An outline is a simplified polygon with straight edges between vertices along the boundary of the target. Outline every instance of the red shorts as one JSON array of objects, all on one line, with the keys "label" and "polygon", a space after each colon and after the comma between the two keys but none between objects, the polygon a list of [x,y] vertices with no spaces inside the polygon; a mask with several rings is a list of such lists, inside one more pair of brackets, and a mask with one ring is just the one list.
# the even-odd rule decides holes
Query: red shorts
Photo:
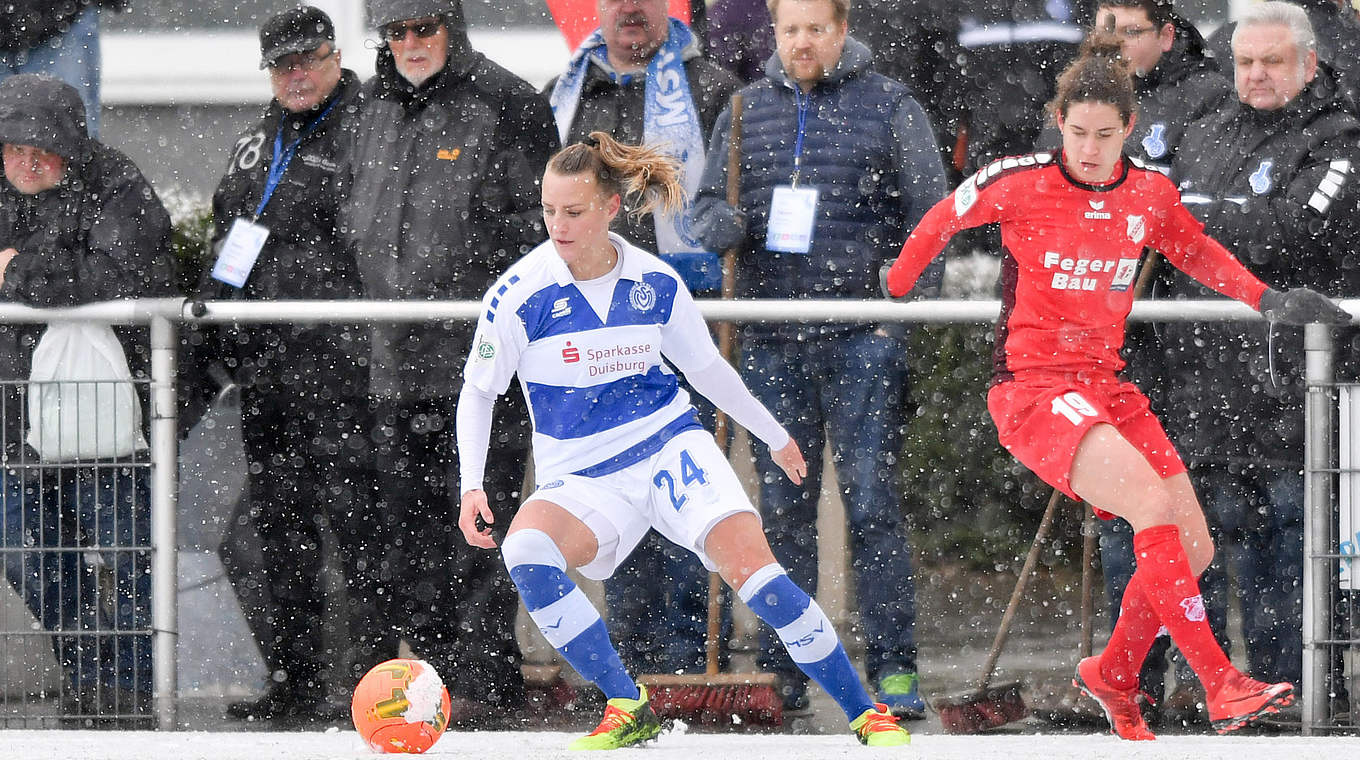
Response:
[{"label": "red shorts", "polygon": [[[988,409],[998,429],[1000,443],[1023,464],[1045,481],[1073,499],[1081,500],[1071,489],[1069,479],[1071,467],[1079,443],[1092,426],[1099,423],[1111,424],[1131,443],[1143,452],[1146,459],[1163,478],[1186,472],[1186,468],[1157,418],[1151,413],[1148,400],[1133,383],[1122,381],[1111,373],[1090,377],[1074,373],[1029,373],[991,387],[988,394]],[[1097,514],[1106,519],[1110,516],[1097,509]]]}]

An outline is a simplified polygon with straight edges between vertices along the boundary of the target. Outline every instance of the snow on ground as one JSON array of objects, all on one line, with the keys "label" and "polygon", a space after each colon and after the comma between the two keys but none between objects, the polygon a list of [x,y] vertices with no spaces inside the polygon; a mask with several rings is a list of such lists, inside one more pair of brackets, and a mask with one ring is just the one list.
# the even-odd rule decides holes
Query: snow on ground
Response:
[{"label": "snow on ground", "polygon": [[[909,747],[875,751],[858,745],[850,735],[736,735],[669,733],[645,748],[617,751],[606,756],[613,760],[727,760],[731,759],[814,760],[849,757],[906,757],[930,760],[976,760],[995,757],[1007,760],[1097,760],[1114,757],[1136,760],[1261,760],[1272,758],[1337,760],[1360,757],[1360,738],[1257,736],[1171,736],[1147,743],[1124,743],[1108,735],[1053,735],[1019,734],[975,736],[918,735]],[[0,757],[51,760],[370,760],[376,756],[365,747],[354,732],[300,733],[112,732],[50,731],[0,731]],[[582,759],[582,753],[569,753],[563,748],[574,734],[549,732],[447,733],[426,755],[437,758],[476,758],[526,760]]]}]

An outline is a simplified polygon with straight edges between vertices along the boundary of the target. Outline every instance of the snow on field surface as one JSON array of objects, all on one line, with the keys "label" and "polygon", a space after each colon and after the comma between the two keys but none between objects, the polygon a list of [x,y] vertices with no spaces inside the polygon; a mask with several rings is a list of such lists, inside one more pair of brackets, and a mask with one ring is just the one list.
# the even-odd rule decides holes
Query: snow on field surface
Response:
[{"label": "snow on field surface", "polygon": [[[928,760],[973,760],[996,758],[1003,760],[1103,760],[1107,758],[1159,760],[1262,760],[1272,758],[1337,760],[1360,757],[1360,739],[1265,736],[1167,736],[1155,742],[1125,743],[1107,735],[1065,735],[917,736],[909,747],[883,750],[864,749],[848,735],[734,735],[670,733],[645,748],[618,751],[604,755],[612,760],[757,760],[819,760],[850,757],[873,758],[901,757]],[[265,733],[34,731],[0,731],[0,758],[56,760],[373,760],[377,756],[365,748],[354,732],[302,733]],[[448,733],[425,756],[437,758],[476,758],[534,760],[597,757],[563,749],[574,734],[546,732]]]}]

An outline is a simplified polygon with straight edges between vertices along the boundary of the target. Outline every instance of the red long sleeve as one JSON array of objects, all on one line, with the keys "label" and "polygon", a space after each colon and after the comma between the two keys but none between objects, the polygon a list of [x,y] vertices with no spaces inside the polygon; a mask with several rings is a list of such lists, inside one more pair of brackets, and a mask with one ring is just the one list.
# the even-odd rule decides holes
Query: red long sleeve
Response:
[{"label": "red long sleeve", "polygon": [[992,222],[1000,222],[1003,255],[1000,288],[1002,308],[997,327],[995,370],[1001,375],[1026,371],[1117,371],[1125,365],[1120,355],[1135,282],[1148,246],[1162,250],[1175,265],[1219,292],[1255,306],[1265,287],[1223,247],[1203,234],[1203,228],[1180,203],[1178,191],[1164,175],[1123,162],[1108,185],[1088,185],[1068,177],[1053,154],[1039,154],[996,161],[963,183],[949,198],[933,207],[907,241],[888,275],[888,289],[894,295],[906,293],[932,258],[958,230]]},{"label": "red long sleeve", "polygon": [[1228,297],[1258,308],[1260,298],[1268,286],[1253,274],[1222,245],[1203,233],[1204,226],[1183,206],[1178,203],[1169,209],[1161,240],[1156,246],[1172,264],[1201,283]]}]

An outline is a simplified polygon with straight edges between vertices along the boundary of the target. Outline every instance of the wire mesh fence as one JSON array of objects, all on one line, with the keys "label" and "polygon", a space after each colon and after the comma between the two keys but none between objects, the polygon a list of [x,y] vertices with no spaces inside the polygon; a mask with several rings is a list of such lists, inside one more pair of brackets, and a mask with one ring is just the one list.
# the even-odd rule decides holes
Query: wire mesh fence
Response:
[{"label": "wire mesh fence", "polygon": [[0,448],[5,454],[0,475],[0,556],[9,590],[19,601],[0,622],[0,652],[7,676],[0,686],[0,727],[119,725],[150,728],[153,716],[149,474],[151,466],[141,402],[148,380],[8,381],[0,383]]},{"label": "wire mesh fence", "polygon": [[[39,310],[0,304],[0,321],[39,322],[102,319],[124,324],[151,324],[150,380],[20,381],[1,383],[4,465],[0,491],[5,520],[0,525],[0,550],[13,603],[0,606],[0,728],[140,722],[166,729],[177,727],[176,620],[176,323],[200,319],[221,322],[388,322],[475,319],[481,308],[476,302],[227,302],[193,306],[177,299],[99,304],[67,310]],[[1305,733],[1354,727],[1346,699],[1360,688],[1360,470],[1360,390],[1332,382],[1332,346],[1329,338],[1310,344],[1305,555],[1303,726]],[[1000,308],[997,302],[936,301],[928,302],[701,302],[706,318],[733,320],[977,323],[994,321]],[[1138,303],[1132,319],[1214,321],[1260,318],[1240,303],[1206,302]],[[148,438],[105,447],[132,417]],[[132,412],[116,399],[120,382],[145,406]],[[33,428],[54,403],[56,421],[35,437]],[[62,426],[72,417],[94,422],[71,432]],[[1360,303],[1348,301],[1352,314],[1360,310]],[[80,446],[94,440],[93,453]]]}]

